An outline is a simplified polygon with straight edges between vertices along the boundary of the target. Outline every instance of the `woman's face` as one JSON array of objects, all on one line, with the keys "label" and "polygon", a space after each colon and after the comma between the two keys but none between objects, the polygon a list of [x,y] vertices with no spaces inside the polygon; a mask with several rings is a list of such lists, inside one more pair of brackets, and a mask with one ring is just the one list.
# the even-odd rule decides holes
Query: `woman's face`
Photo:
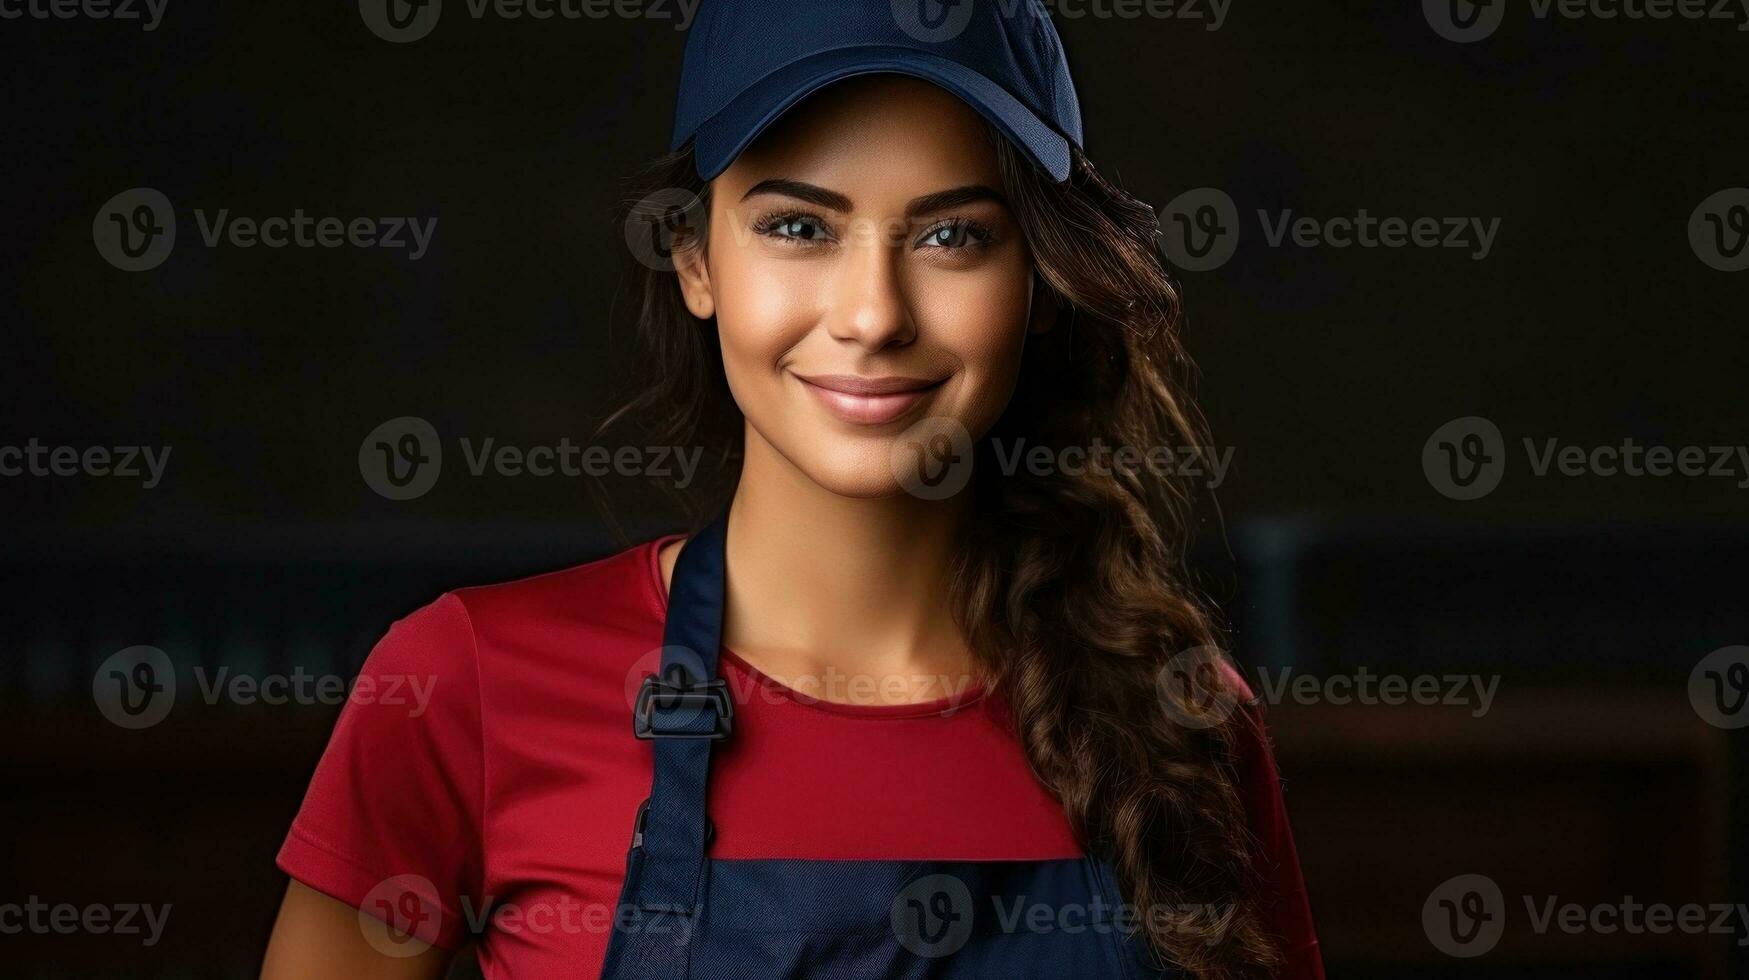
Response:
[{"label": "woman's face", "polygon": [[978,113],[943,89],[905,76],[871,75],[850,78],[814,94],[779,120],[713,182],[707,249],[680,267],[683,293],[693,315],[716,318],[728,383],[746,419],[749,463],[769,450],[825,489],[850,497],[879,497],[903,492],[894,444],[956,423],[973,439],[989,431],[1014,391],[1027,328],[1047,325],[1044,310],[1033,310],[1031,255],[1002,194],[997,161]]}]

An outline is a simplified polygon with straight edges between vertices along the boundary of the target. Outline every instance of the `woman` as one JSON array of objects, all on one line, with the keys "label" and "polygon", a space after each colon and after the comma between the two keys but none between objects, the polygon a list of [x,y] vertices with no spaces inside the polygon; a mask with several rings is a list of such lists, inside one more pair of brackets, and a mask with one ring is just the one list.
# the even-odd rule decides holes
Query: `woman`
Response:
[{"label": "woman", "polygon": [[1262,721],[1241,680],[1213,651],[1217,630],[1184,579],[1189,487],[1113,451],[1206,446],[1186,386],[1177,297],[1159,261],[1152,211],[1104,181],[1082,155],[1079,110],[1054,28],[1035,3],[956,5],[929,23],[900,4],[741,0],[705,5],[687,43],[673,154],[650,169],[645,201],[698,203],[656,223],[660,246],[641,255],[643,392],[623,416],[722,462],[697,502],[704,527],[591,564],[505,585],[457,590],[396,624],[367,660],[367,675],[431,680],[429,708],[349,703],[278,859],[292,880],[268,951],[263,976],[435,977],[471,934],[488,976],[637,978],[1321,976],[1316,941]]}]

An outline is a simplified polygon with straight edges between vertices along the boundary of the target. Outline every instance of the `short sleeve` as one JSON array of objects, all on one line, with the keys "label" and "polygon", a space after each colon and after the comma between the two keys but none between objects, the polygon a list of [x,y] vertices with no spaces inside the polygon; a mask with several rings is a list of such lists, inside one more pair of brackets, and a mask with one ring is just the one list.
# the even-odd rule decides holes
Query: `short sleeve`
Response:
[{"label": "short sleeve", "polygon": [[1322,980],[1324,972],[1309,900],[1286,811],[1281,780],[1274,757],[1261,703],[1253,700],[1243,707],[1236,727],[1235,765],[1252,832],[1258,843],[1259,869],[1262,888],[1259,905],[1265,926],[1278,940],[1283,962],[1275,976],[1292,980]]},{"label": "short sleeve", "polygon": [[478,909],[482,878],[480,845],[483,801],[483,771],[478,674],[472,627],[461,598],[451,593],[395,623],[369,654],[352,688],[275,863],[286,873],[313,889],[387,919],[381,897],[414,888],[437,906],[435,919],[418,935],[451,950],[466,939],[461,901],[465,896]]}]

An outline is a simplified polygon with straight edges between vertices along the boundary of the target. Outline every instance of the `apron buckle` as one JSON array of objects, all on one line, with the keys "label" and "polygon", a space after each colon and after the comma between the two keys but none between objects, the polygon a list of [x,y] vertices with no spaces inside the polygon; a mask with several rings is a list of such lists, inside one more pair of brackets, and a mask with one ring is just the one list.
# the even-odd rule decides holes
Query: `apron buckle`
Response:
[{"label": "apron buckle", "polygon": [[[694,682],[682,666],[674,665],[667,678],[652,674],[645,677],[638,693],[634,711],[634,734],[639,739],[698,739],[720,741],[730,736],[733,725],[733,706],[726,680],[719,678],[704,682]],[[710,716],[704,725],[706,711]]]}]

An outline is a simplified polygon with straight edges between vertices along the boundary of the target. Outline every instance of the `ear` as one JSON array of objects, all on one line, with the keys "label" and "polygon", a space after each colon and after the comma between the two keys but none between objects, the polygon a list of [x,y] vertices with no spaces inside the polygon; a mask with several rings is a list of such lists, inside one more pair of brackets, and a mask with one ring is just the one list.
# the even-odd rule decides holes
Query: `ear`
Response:
[{"label": "ear", "polygon": [[715,315],[714,294],[711,287],[706,248],[702,242],[692,247],[674,252],[675,270],[684,301],[690,313],[701,320],[707,320]]},{"label": "ear", "polygon": [[1032,334],[1043,334],[1048,332],[1056,323],[1063,310],[1064,305],[1055,292],[1036,273],[1032,277],[1028,332]]}]

